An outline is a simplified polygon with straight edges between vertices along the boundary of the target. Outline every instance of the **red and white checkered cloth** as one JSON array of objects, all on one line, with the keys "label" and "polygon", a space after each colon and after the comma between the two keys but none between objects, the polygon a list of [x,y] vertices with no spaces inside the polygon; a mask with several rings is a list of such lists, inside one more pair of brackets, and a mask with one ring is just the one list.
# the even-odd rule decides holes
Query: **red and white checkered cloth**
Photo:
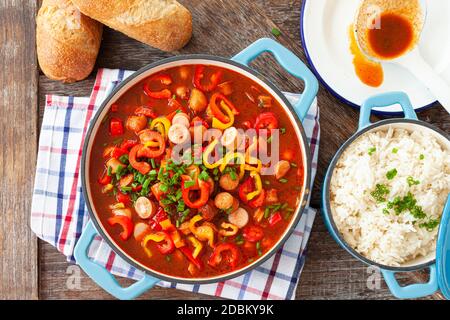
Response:
[{"label": "red and white checkered cloth", "polygon": [[[31,227],[38,237],[54,246],[67,257],[69,261],[75,262],[73,255],[74,247],[89,218],[83,195],[79,170],[83,143],[88,126],[96,111],[113,87],[132,73],[132,71],[99,69],[92,93],[89,97],[67,97],[47,95],[40,137],[31,216]],[[174,288],[232,299],[293,299],[305,259],[305,249],[316,213],[315,209],[307,208],[293,233],[281,249],[262,265],[242,276],[223,282],[205,285],[187,285],[161,281],[158,286]],[[115,275],[137,279],[141,278],[143,273],[128,264],[111,250],[107,243],[98,235],[89,248],[89,256],[96,262],[105,266]],[[317,164],[320,129],[318,108],[315,101],[303,123],[310,144],[313,158],[312,169],[312,181],[314,180]],[[292,101],[298,100],[298,95],[285,94]]]}]

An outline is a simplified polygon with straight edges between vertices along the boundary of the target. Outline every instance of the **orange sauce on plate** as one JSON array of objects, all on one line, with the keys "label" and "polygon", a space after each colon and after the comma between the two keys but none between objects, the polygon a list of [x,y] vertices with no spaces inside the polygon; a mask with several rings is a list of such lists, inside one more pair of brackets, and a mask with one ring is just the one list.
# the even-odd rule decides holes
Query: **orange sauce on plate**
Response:
[{"label": "orange sauce on plate", "polygon": [[368,29],[367,33],[368,43],[375,54],[384,59],[392,59],[400,56],[408,50],[412,44],[414,37],[414,32],[412,24],[408,19],[399,14],[390,12],[385,12],[379,17],[380,21],[380,28],[376,28]]},{"label": "orange sauce on plate", "polygon": [[357,75],[360,80],[365,84],[372,87],[379,87],[383,82],[384,78],[384,74],[383,69],[381,64],[373,61],[366,57],[366,56],[358,46],[354,32],[354,28],[352,24],[349,29],[350,49],[353,56],[353,64]]}]

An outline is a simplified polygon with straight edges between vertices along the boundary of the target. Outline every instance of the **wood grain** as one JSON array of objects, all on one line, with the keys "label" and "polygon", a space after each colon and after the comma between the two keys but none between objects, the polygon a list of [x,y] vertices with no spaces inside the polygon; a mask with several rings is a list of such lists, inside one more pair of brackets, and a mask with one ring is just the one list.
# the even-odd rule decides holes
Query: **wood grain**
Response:
[{"label": "wood grain", "polygon": [[[305,57],[299,41],[299,27],[301,0],[255,0],[230,1],[212,0],[208,1],[194,0],[179,1],[193,11],[194,23],[194,37],[187,47],[175,54],[198,53],[206,53],[228,57],[233,55],[257,39],[263,37],[273,37],[270,30],[276,26],[283,34],[277,39],[305,61]],[[297,299],[389,299],[393,298],[382,280],[379,289],[369,290],[367,284],[368,275],[366,266],[352,257],[334,242],[326,230],[319,212],[309,242],[306,264],[301,277],[296,296]],[[320,186],[326,169],[332,157],[343,142],[355,131],[357,124],[358,112],[341,103],[322,87],[318,97],[321,113],[321,124],[322,132],[319,162],[319,170],[316,177],[312,206],[319,208]],[[69,289],[68,283],[72,271],[62,255],[49,245],[41,242],[39,253],[40,277],[40,296],[44,299],[102,299],[112,298],[97,286],[81,272],[80,289]],[[148,47],[121,34],[106,28],[97,67],[137,69],[149,63],[172,55]],[[42,75],[39,78],[39,103],[41,115],[44,103],[44,94],[87,96],[91,89],[94,75],[80,83],[66,85],[50,81]],[[270,56],[265,55],[253,65],[282,89],[295,92],[303,90],[302,84],[288,75],[274,61]],[[176,290],[156,288],[142,296],[141,299],[206,299],[211,297]],[[422,113],[420,118],[450,132],[450,117],[442,108],[438,107]],[[420,273],[401,275],[402,282],[410,283],[427,277]],[[124,283],[131,283],[125,279]]]},{"label": "wood grain", "polygon": [[0,2],[0,59],[1,63],[0,82],[0,98],[1,118],[0,139],[2,143],[0,161],[0,299],[36,299],[38,295],[38,286],[37,241],[29,227],[29,217],[37,147],[37,69],[35,59],[34,24],[29,22],[34,20],[36,5],[33,1],[8,0]]}]

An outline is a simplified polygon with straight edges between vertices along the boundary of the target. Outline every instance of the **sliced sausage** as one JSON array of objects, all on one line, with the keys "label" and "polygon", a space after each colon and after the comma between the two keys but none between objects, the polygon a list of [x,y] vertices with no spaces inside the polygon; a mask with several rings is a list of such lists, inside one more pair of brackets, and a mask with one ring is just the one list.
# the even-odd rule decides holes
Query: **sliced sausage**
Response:
[{"label": "sliced sausage", "polygon": [[193,88],[191,92],[190,98],[189,101],[189,107],[194,113],[199,114],[203,112],[206,109],[207,105],[207,99],[203,92],[195,88]]},{"label": "sliced sausage", "polygon": [[290,168],[291,167],[289,162],[285,160],[281,160],[276,164],[275,169],[275,176],[277,180],[282,178],[286,175]]},{"label": "sliced sausage", "polygon": [[135,201],[134,207],[136,211],[140,218],[144,219],[148,219],[153,215],[155,214],[156,210],[156,205],[146,197],[142,196]]},{"label": "sliced sausage", "polygon": [[149,225],[145,223],[141,222],[140,222],[136,224],[134,228],[134,237],[136,241],[141,242],[146,235],[148,235],[151,231],[151,229]]},{"label": "sliced sausage", "polygon": [[232,207],[234,202],[234,198],[230,193],[226,192],[222,192],[218,194],[217,194],[215,198],[214,203],[217,208],[222,210],[226,210]]},{"label": "sliced sausage", "polygon": [[169,129],[168,133],[168,137],[171,142],[175,144],[182,144],[186,142],[190,139],[190,133],[188,129],[184,125],[177,123],[179,124],[173,124]]},{"label": "sliced sausage", "polygon": [[246,226],[249,221],[249,215],[247,211],[243,208],[240,207],[235,211],[228,215],[228,221],[233,224],[240,228],[242,228]]},{"label": "sliced sausage", "polygon": [[124,164],[117,159],[116,158],[112,158],[107,161],[106,166],[111,168],[111,173],[115,174],[120,166],[123,168],[125,167]]},{"label": "sliced sausage", "polygon": [[189,128],[190,124],[190,120],[188,115],[185,113],[181,112],[176,114],[175,115],[172,120],[172,125],[179,124],[180,124],[186,127],[187,128]]},{"label": "sliced sausage", "polygon": [[205,219],[203,220],[209,221],[213,220],[213,219],[217,213],[217,209],[215,206],[213,201],[209,199],[208,203],[203,206],[204,207],[199,208],[198,213]]},{"label": "sliced sausage", "polygon": [[227,191],[231,191],[236,189],[239,185],[239,179],[236,174],[236,176],[234,180],[233,179],[231,175],[232,174],[226,173],[220,177],[219,184],[221,188]]},{"label": "sliced sausage", "polygon": [[127,129],[136,133],[146,128],[147,124],[148,124],[147,117],[143,115],[135,115],[127,117],[126,126]]}]

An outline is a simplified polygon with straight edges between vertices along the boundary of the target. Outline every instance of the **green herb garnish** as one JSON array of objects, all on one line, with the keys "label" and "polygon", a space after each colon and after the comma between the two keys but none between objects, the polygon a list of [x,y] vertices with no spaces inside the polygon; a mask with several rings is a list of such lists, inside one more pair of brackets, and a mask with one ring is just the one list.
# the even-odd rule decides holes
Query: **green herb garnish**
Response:
[{"label": "green herb garnish", "polygon": [[372,147],[370,148],[369,148],[368,152],[369,156],[374,155],[372,154],[376,152],[376,147]]},{"label": "green herb garnish", "polygon": [[420,184],[420,181],[419,180],[415,180],[412,176],[408,176],[410,177],[407,177],[407,182],[409,186],[410,187],[414,185],[416,185]]},{"label": "green herb garnish", "polygon": [[431,219],[427,222],[425,222],[418,225],[420,226],[418,227],[428,229],[426,230],[430,232],[433,231],[438,225],[439,227],[440,222],[440,218],[436,219]]},{"label": "green herb garnish", "polygon": [[375,190],[371,192],[371,196],[375,199],[377,203],[386,202],[386,195],[388,195],[390,191],[386,185],[382,184],[376,184],[376,188]]},{"label": "green herb garnish", "polygon": [[281,35],[281,31],[277,28],[273,27],[275,28],[272,28],[271,32],[275,37],[279,37]]},{"label": "green herb garnish", "polygon": [[424,160],[425,156],[424,154],[421,154],[419,157],[420,160]]},{"label": "green herb garnish", "polygon": [[397,148],[393,148],[392,151],[393,154],[397,154],[399,149]]},{"label": "green herb garnish", "polygon": [[386,174],[387,179],[390,180],[394,179],[394,178],[397,174],[397,172],[398,174],[397,169],[394,168],[394,169],[388,171]]},{"label": "green herb garnish", "polygon": [[184,182],[184,188],[187,188],[185,189],[195,186],[196,182],[195,184],[195,181],[192,180],[188,180]]}]

